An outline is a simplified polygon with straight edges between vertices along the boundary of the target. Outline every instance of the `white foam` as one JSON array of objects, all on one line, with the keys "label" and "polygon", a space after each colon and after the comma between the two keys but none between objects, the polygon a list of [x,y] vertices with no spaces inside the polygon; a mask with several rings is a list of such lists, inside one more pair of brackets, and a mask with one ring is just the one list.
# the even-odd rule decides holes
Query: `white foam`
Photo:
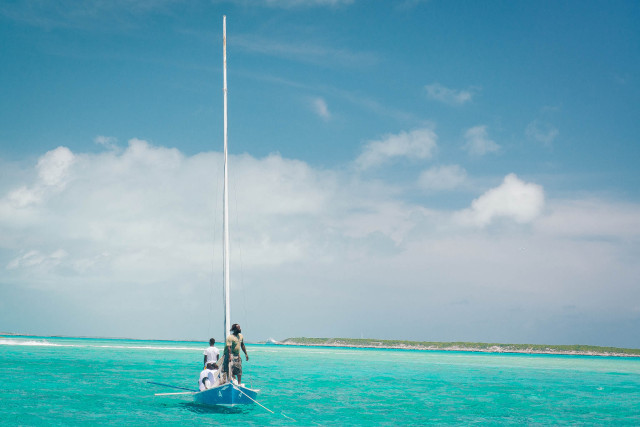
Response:
[{"label": "white foam", "polygon": [[187,347],[171,347],[149,346],[145,346],[123,345],[90,345],[86,347],[107,348],[133,349],[156,350],[186,350],[201,351],[201,348]]},{"label": "white foam", "polygon": [[0,339],[0,345],[6,345],[29,346],[57,346],[68,347],[72,347],[75,345],[57,344],[51,343],[45,340],[27,340],[5,339]]},{"label": "white foam", "polygon": [[98,348],[129,349],[152,350],[178,350],[183,351],[187,350],[192,351],[202,351],[202,348],[188,347],[174,347],[142,345],[120,345],[98,344],[66,344],[52,343],[46,340],[11,339],[0,339],[0,345],[29,346],[43,346],[66,347]]}]

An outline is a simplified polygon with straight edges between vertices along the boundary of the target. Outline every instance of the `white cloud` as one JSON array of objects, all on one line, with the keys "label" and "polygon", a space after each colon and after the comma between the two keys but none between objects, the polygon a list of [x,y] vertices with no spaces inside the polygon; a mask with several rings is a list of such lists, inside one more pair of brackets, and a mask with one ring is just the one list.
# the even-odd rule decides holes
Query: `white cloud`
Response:
[{"label": "white cloud", "polygon": [[548,235],[561,236],[566,238],[589,239],[603,239],[638,240],[640,236],[640,208],[635,204],[616,202],[592,198],[587,199],[565,200],[560,203],[556,202],[549,206],[549,213],[541,218],[536,223],[537,230]]},{"label": "white cloud", "polygon": [[7,264],[7,269],[15,269],[20,267],[45,269],[47,272],[61,262],[63,258],[67,257],[68,253],[62,249],[58,249],[50,254],[43,254],[36,250],[32,250],[14,259]]},{"label": "white cloud", "polygon": [[9,206],[13,206],[18,208],[22,208],[31,204],[38,203],[41,199],[41,191],[31,189],[25,186],[23,186],[11,191],[6,198],[6,202]]},{"label": "white cloud", "polygon": [[94,142],[97,144],[102,146],[108,149],[113,150],[117,149],[117,138],[107,136],[99,135],[94,138]]},{"label": "white cloud", "polygon": [[449,165],[445,166],[437,166],[424,171],[419,175],[418,184],[421,188],[428,190],[451,190],[460,186],[466,181],[467,177],[466,171],[458,165]]},{"label": "white cloud", "polygon": [[467,130],[464,135],[467,142],[465,143],[464,148],[469,154],[476,156],[482,156],[488,153],[498,151],[501,147],[488,137],[487,126],[476,126]]},{"label": "white cloud", "polygon": [[[71,169],[76,160],[72,152],[66,147],[59,147],[48,152],[39,159],[36,167],[37,173],[37,177],[31,186],[22,185],[10,191],[4,199],[0,199],[0,212],[11,213],[11,215],[18,215],[16,209],[26,208],[35,204],[41,203],[47,195],[57,192],[62,191],[67,184],[71,177]],[[28,214],[23,211],[23,215]]]},{"label": "white cloud", "polygon": [[523,182],[514,174],[509,174],[504,179],[501,185],[488,191],[473,201],[470,208],[458,213],[457,218],[461,223],[475,225],[483,227],[490,224],[494,219],[503,218],[509,219],[522,224],[531,222],[540,215],[544,207],[544,192],[542,187],[536,184]]},{"label": "white cloud", "polygon": [[40,158],[37,165],[38,173],[41,183],[46,186],[52,186],[60,187],[65,185],[69,172],[70,168],[76,158],[71,151],[65,147],[58,147]]},{"label": "white cloud", "polygon": [[542,122],[538,120],[535,120],[528,124],[525,130],[525,134],[528,138],[541,143],[548,146],[552,144],[557,137],[559,133],[558,129],[548,123]]},{"label": "white cloud", "polygon": [[472,100],[473,94],[471,91],[450,89],[438,83],[433,83],[433,84],[425,86],[426,91],[429,98],[451,105],[462,105]]},{"label": "white cloud", "polygon": [[[475,199],[465,211],[428,208],[404,196],[415,189],[412,182],[405,189],[365,180],[357,173],[312,168],[309,164],[275,155],[259,158],[246,155],[230,156],[231,191],[232,313],[253,340],[275,337],[349,334],[397,338],[397,325],[379,316],[380,311],[402,311],[404,320],[421,326],[406,339],[563,342],[602,319],[620,332],[617,344],[605,331],[590,331],[586,341],[597,344],[638,345],[637,328],[629,327],[629,319],[637,319],[640,240],[640,206],[598,199],[546,200],[542,188],[509,174],[501,184]],[[3,270],[0,292],[0,319],[5,328],[38,332],[145,337],[188,338],[211,335],[206,322],[198,321],[207,312],[213,320],[221,317],[218,302],[220,270],[220,195],[221,153],[202,153],[190,156],[134,138],[123,152],[75,153],[68,174],[74,177],[49,180],[66,185],[49,189],[39,202],[16,204],[9,200],[23,188],[43,187],[37,166],[5,175],[5,191],[0,194],[0,266]],[[460,169],[433,168],[442,185],[447,170],[459,179]],[[36,303],[44,298],[57,302],[46,306],[50,316],[43,317]],[[568,305],[581,322],[570,326],[565,316]],[[58,157],[45,153],[43,164]]]},{"label": "white cloud", "polygon": [[328,120],[331,118],[331,114],[328,108],[326,101],[323,98],[319,97],[311,99],[311,107],[315,114],[316,114],[324,120]]},{"label": "white cloud", "polygon": [[382,140],[370,141],[364,146],[363,151],[355,161],[356,166],[362,170],[381,165],[394,158],[425,159],[431,158],[437,146],[437,136],[433,130],[428,128],[424,128],[408,132],[386,135]]}]

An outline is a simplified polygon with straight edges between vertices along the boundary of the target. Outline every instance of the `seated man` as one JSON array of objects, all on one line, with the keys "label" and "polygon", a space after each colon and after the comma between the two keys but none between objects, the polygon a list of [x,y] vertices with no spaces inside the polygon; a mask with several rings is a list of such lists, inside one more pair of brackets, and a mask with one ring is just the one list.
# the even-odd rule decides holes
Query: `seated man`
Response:
[{"label": "seated man", "polygon": [[214,363],[209,362],[203,370],[200,375],[199,382],[199,390],[202,391],[215,387],[219,385],[218,372],[219,374],[218,366]]}]

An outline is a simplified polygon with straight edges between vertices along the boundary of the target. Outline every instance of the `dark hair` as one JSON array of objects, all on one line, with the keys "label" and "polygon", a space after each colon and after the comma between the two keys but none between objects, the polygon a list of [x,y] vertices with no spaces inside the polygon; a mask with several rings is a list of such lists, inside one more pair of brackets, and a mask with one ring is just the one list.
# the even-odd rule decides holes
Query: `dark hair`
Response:
[{"label": "dark hair", "polygon": [[231,326],[231,331],[240,331],[241,329],[239,324],[236,323]]},{"label": "dark hair", "polygon": [[212,345],[215,344],[215,340],[214,338],[210,338],[209,342],[211,346]]}]

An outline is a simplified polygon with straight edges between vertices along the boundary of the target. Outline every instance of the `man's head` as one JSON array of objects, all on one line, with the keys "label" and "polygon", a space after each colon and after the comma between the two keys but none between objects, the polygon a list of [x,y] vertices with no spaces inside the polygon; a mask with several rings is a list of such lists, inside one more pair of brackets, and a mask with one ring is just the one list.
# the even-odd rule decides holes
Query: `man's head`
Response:
[{"label": "man's head", "polygon": [[213,346],[215,344],[215,340],[214,338],[210,338],[209,342],[210,346]]},{"label": "man's head", "polygon": [[240,325],[236,323],[232,325],[230,330],[233,334],[237,334],[241,333],[241,329]]},{"label": "man's head", "polygon": [[217,368],[217,365],[213,362],[208,362],[206,366],[208,370],[209,369],[212,370]]}]

